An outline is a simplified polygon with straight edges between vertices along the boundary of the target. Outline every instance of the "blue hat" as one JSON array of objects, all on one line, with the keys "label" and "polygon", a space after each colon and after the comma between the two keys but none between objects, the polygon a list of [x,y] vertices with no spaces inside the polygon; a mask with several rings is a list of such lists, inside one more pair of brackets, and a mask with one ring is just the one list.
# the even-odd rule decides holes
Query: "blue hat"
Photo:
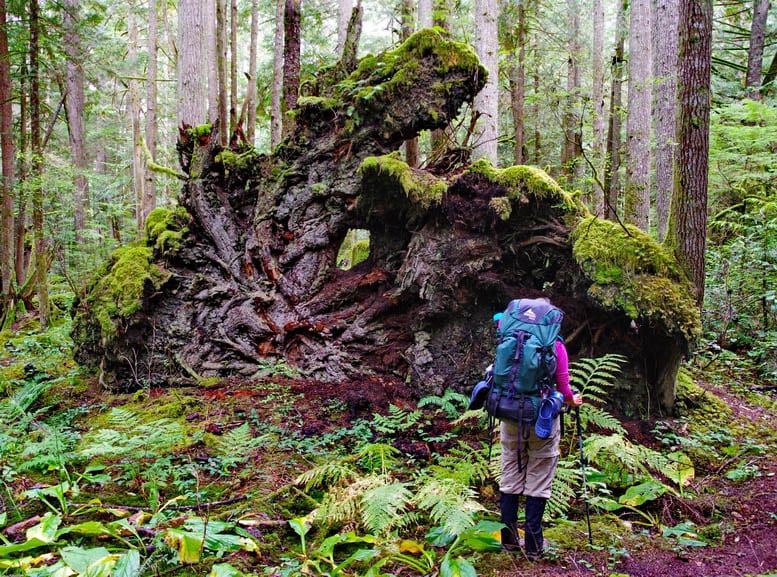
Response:
[{"label": "blue hat", "polygon": [[473,389],[468,407],[468,410],[476,410],[482,408],[488,395],[489,387],[490,389],[488,382],[484,381],[479,381]]}]

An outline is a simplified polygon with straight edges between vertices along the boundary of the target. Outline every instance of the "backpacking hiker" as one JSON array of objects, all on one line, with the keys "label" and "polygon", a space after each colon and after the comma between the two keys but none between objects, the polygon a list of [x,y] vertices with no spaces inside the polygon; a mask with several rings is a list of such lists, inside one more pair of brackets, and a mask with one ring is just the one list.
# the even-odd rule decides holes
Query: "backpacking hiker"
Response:
[{"label": "backpacking hiker", "polygon": [[528,558],[537,559],[542,555],[544,547],[542,520],[558,462],[561,431],[559,416],[562,402],[577,408],[584,402],[582,396],[572,391],[569,384],[568,357],[563,340],[559,335],[563,313],[545,298],[512,300],[499,320],[497,357],[493,367],[493,384],[485,401],[486,410],[500,420],[501,463],[500,502],[501,521],[505,526],[501,532],[503,548],[509,551],[520,551],[517,522],[521,495],[525,496],[525,552]]}]

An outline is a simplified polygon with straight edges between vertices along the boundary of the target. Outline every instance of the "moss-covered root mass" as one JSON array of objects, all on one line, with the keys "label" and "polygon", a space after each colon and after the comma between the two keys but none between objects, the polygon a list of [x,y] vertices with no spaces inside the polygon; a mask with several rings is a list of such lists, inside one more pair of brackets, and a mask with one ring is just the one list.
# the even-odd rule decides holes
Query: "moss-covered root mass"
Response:
[{"label": "moss-covered root mass", "polygon": [[574,257],[593,282],[589,290],[589,295],[606,308],[622,310],[632,319],[660,323],[671,333],[682,335],[687,343],[692,343],[699,337],[701,330],[700,312],[695,302],[694,292],[689,282],[682,274],[673,256],[650,236],[636,227],[590,216],[581,220],[571,235]]},{"label": "moss-covered root mass", "polygon": [[408,199],[413,203],[425,209],[435,205],[439,205],[447,188],[447,182],[428,173],[412,168],[402,160],[399,151],[387,155],[367,157],[362,163],[358,171],[364,176],[378,176],[389,177],[393,179]]}]

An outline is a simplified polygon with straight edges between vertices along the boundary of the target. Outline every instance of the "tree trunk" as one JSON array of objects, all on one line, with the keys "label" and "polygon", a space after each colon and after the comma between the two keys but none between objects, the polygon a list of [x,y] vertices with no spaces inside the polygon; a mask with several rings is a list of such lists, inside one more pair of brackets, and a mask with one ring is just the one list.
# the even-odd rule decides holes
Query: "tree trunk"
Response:
[{"label": "tree trunk", "polygon": [[673,188],[673,161],[675,145],[675,123],[677,76],[677,35],[678,25],[677,0],[654,0],[653,44],[655,55],[653,62],[654,88],[653,110],[655,137],[655,169],[656,227],[657,237],[660,242],[664,240],[667,232],[670,206]]},{"label": "tree trunk", "polygon": [[[401,41],[407,40],[412,35],[415,30],[415,0],[402,0],[400,8],[401,12]],[[419,166],[419,143],[418,138],[413,138],[406,141],[404,145],[405,159],[406,163],[413,168]]]},{"label": "tree trunk", "polygon": [[32,167],[32,172],[37,178],[33,179],[32,192],[33,218],[33,257],[35,261],[35,282],[38,298],[38,317],[42,329],[47,328],[49,323],[49,297],[47,279],[49,244],[44,232],[44,200],[42,183],[43,171],[43,152],[41,144],[41,113],[39,61],[40,47],[39,41],[40,25],[38,0],[30,0],[29,4],[30,50],[30,106]]},{"label": "tree trunk", "polygon": [[499,124],[498,95],[499,66],[498,57],[499,49],[497,24],[499,13],[497,0],[475,0],[475,50],[481,62],[487,71],[487,79],[484,89],[475,97],[474,110],[478,117],[473,144],[474,148],[473,153],[474,158],[486,158],[494,165],[498,165],[498,146]]},{"label": "tree trunk", "polygon": [[604,90],[604,11],[603,0],[594,0],[593,7],[593,34],[592,57],[593,81],[592,91],[593,107],[593,145],[592,162],[595,174],[593,187],[592,210],[598,217],[605,217],[605,208],[603,182],[605,167],[606,143],[606,134]]},{"label": "tree trunk", "polygon": [[[431,0],[431,11],[432,25],[450,31],[449,14],[450,16],[450,0]],[[434,161],[444,157],[451,139],[446,132],[446,128],[432,130],[430,139],[431,143],[430,158]]]},{"label": "tree trunk", "polygon": [[712,0],[680,0],[679,17],[678,103],[677,128],[677,151],[675,157],[675,197],[672,203],[671,219],[668,238],[678,261],[691,279],[696,290],[696,302],[700,308],[703,302],[705,285],[705,258],[707,223],[707,195],[710,109],[711,101],[711,44],[713,11]]},{"label": "tree trunk", "polygon": [[7,28],[6,0],[0,0],[0,151],[2,155],[2,181],[1,188],[2,202],[0,206],[0,318],[4,318],[12,304],[14,270],[13,263],[14,231],[14,186],[15,178],[13,129],[10,64]]},{"label": "tree trunk", "polygon": [[202,0],[180,0],[178,14],[178,64],[177,101],[177,120],[178,126],[196,126],[207,121],[208,101],[207,94],[205,59],[208,53],[208,47],[205,25],[205,14]]},{"label": "tree trunk", "polygon": [[237,70],[238,50],[237,43],[238,37],[237,33],[238,25],[238,13],[237,0],[231,0],[230,9],[230,86],[229,133],[230,137],[236,133],[238,120],[238,74]]},{"label": "tree trunk", "polygon": [[[134,74],[129,81],[129,101],[128,106],[132,137],[132,164],[133,186],[136,209],[136,225],[140,235],[143,230],[145,221],[144,214],[144,202],[145,198],[144,187],[145,182],[144,159],[142,144],[141,117],[141,102],[138,84]],[[138,34],[135,16],[131,10],[128,19],[128,56],[133,68],[137,66],[138,59],[137,54]]]},{"label": "tree trunk", "polygon": [[79,0],[65,0],[63,4],[64,14],[64,47],[66,55],[66,106],[71,156],[75,169],[74,183],[75,187],[74,204],[74,227],[76,242],[82,241],[82,232],[85,228],[85,217],[89,203],[89,185],[86,172],[87,166],[85,148],[84,108],[85,103],[83,71],[81,65],[84,59],[79,28]]},{"label": "tree trunk", "polygon": [[747,98],[754,100],[761,100],[761,79],[762,73],[764,44],[770,0],[755,0],[748,53],[746,80],[745,85]]},{"label": "tree trunk", "polygon": [[624,218],[626,222],[634,224],[644,231],[649,231],[651,167],[650,133],[651,119],[651,11],[650,0],[632,0],[629,31],[629,70],[628,93],[626,180],[624,204]]},{"label": "tree trunk", "polygon": [[433,13],[432,8],[433,4],[433,0],[418,0],[418,24],[420,29],[432,27],[433,23]]},{"label": "tree trunk", "polygon": [[607,142],[607,155],[608,161],[604,177],[604,189],[606,197],[606,218],[613,220],[618,219],[618,201],[620,194],[619,174],[621,161],[622,91],[624,61],[624,48],[626,32],[626,15],[628,0],[621,0],[616,18],[616,32],[614,53],[611,66],[612,76],[611,92]]},{"label": "tree trunk", "polygon": [[219,4],[225,0],[200,0],[203,5],[203,10],[206,15],[203,33],[207,39],[203,48],[204,56],[203,68],[207,74],[207,97],[208,105],[206,122],[210,123],[219,121],[219,100],[220,96],[219,77],[218,19]]},{"label": "tree trunk", "polygon": [[580,51],[579,36],[580,32],[579,17],[579,8],[576,0],[567,0],[568,32],[568,43],[569,51],[567,65],[567,91],[563,124],[564,124],[564,140],[561,153],[561,163],[562,171],[568,178],[570,183],[574,182],[580,172],[580,161],[582,154],[582,129],[578,112],[578,102],[580,85],[578,64]]},{"label": "tree trunk", "polygon": [[285,0],[284,19],[283,82],[283,96],[281,108],[281,114],[283,118],[283,133],[286,137],[292,132],[293,122],[286,116],[287,112],[295,108],[299,94],[301,42],[301,0]]},{"label": "tree trunk", "polygon": [[280,143],[283,136],[283,129],[284,121],[282,107],[283,73],[284,69],[284,47],[285,43],[284,32],[285,27],[284,22],[285,6],[286,0],[276,0],[275,30],[274,43],[273,77],[271,109],[271,148],[273,149]]},{"label": "tree trunk", "polygon": [[511,55],[509,67],[509,75],[512,119],[513,120],[514,156],[514,164],[519,165],[526,163],[526,141],[524,121],[525,95],[525,57],[526,31],[525,0],[519,0],[515,8],[516,14],[506,13],[511,17],[508,29],[516,31],[508,34],[508,51]]},{"label": "tree trunk", "polygon": [[[25,284],[28,264],[26,247],[27,227],[27,201],[26,186],[20,186],[17,205],[17,213],[15,221],[15,230],[14,234],[15,240],[14,246],[15,278],[18,287]],[[29,117],[27,86],[28,78],[27,55],[24,56],[21,66],[19,120],[19,180],[20,184],[26,183],[29,171],[28,166],[29,159],[28,140],[28,115]]]},{"label": "tree trunk", "polygon": [[769,93],[773,92],[774,88],[774,82],[777,77],[777,51],[775,51],[771,62],[769,67],[764,75],[763,84],[765,92]]},{"label": "tree trunk", "polygon": [[348,26],[351,16],[353,8],[353,0],[338,0],[338,31],[336,51],[337,55],[342,55],[347,34]]},{"label": "tree trunk", "polygon": [[250,145],[255,146],[256,132],[257,83],[257,57],[259,13],[258,12],[258,0],[251,0],[251,22],[250,35],[249,66],[248,83],[246,99],[247,116],[246,125],[246,139]]},{"label": "tree trunk", "polygon": [[[155,162],[156,156],[158,132],[157,121],[157,88],[158,24],[156,0],[149,0],[148,19],[148,29],[147,50],[148,56],[146,88],[145,142],[150,160]],[[148,168],[147,162],[144,177],[142,211],[142,219],[144,223],[148,215],[156,206],[156,173]]]},{"label": "tree trunk", "polygon": [[[541,133],[539,120],[540,116],[540,105],[541,83],[540,75],[538,67],[534,67],[533,78],[534,103],[532,107],[532,115],[535,120],[534,125],[534,133],[533,137],[534,145],[534,152],[533,163],[537,166],[541,164],[542,144]],[[533,52],[536,57],[539,53],[539,44],[538,35],[535,34],[533,40]]]},{"label": "tree trunk", "polygon": [[216,45],[216,64],[218,87],[217,103],[218,103],[218,135],[222,146],[226,146],[229,139],[228,92],[228,74],[227,69],[228,65],[227,50],[227,17],[226,12],[227,0],[216,0],[216,27],[215,31]]}]

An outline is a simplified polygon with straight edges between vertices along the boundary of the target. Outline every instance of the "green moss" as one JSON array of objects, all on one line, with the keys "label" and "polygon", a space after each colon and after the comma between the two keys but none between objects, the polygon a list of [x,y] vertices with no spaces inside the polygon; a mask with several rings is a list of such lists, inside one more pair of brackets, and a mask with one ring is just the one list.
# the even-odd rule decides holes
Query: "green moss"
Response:
[{"label": "green moss", "polygon": [[203,124],[191,128],[187,131],[189,135],[195,138],[200,138],[210,136],[212,132],[212,124]]},{"label": "green moss", "polygon": [[604,306],[622,310],[631,318],[659,322],[671,331],[681,333],[689,343],[699,337],[701,329],[699,309],[696,305],[691,285],[681,272],[673,256],[650,236],[632,225],[621,226],[617,223],[592,216],[581,220],[570,237],[574,244],[573,255],[594,284],[589,289],[589,294]]},{"label": "green moss", "polygon": [[321,110],[331,110],[337,107],[338,103],[337,99],[324,97],[310,96],[303,96],[298,99],[297,104],[298,108],[311,108]]},{"label": "green moss", "polygon": [[511,209],[503,199],[512,200],[518,200],[528,193],[540,199],[551,199],[558,200],[569,210],[584,214],[588,213],[584,205],[571,194],[560,187],[557,182],[544,171],[536,167],[520,165],[502,169],[495,168],[488,159],[483,158],[475,162],[467,169],[466,174],[479,174],[491,182],[506,189],[507,196],[494,198],[491,206],[497,213],[501,219],[506,220],[510,217]]},{"label": "green moss", "polygon": [[443,196],[447,190],[447,182],[423,171],[416,171],[400,159],[398,151],[388,155],[365,158],[359,169],[360,174],[381,174],[388,175],[395,179],[403,191],[410,200],[424,208],[440,204]]},{"label": "green moss", "polygon": [[101,339],[105,342],[115,337],[122,322],[140,309],[147,284],[157,290],[169,279],[170,274],[153,264],[153,255],[151,247],[135,243],[116,249],[111,256],[109,262],[98,271],[87,295],[88,311],[96,320],[100,327]]},{"label": "green moss", "polygon": [[229,150],[224,150],[216,154],[215,161],[222,164],[225,168],[245,171],[249,171],[256,165],[258,154],[255,149],[251,148],[241,153],[239,153]]},{"label": "green moss", "polygon": [[358,240],[353,247],[352,252],[351,264],[354,266],[359,263],[364,261],[369,257],[370,249],[370,245],[369,240]]},{"label": "green moss", "polygon": [[152,211],[148,216],[144,227],[148,245],[152,246],[163,254],[175,253],[182,247],[184,238],[188,231],[189,215],[185,208],[179,206],[173,210],[162,208],[158,208]]},{"label": "green moss", "polygon": [[445,74],[456,69],[485,78],[486,72],[480,64],[475,52],[469,45],[449,40],[445,31],[436,28],[422,30],[414,34],[394,50],[384,52],[377,56],[369,55],[362,58],[357,69],[336,87],[335,96],[338,100],[345,97],[362,101],[368,101],[384,93],[388,98],[418,80],[419,60],[431,57],[435,59],[438,73]]}]

